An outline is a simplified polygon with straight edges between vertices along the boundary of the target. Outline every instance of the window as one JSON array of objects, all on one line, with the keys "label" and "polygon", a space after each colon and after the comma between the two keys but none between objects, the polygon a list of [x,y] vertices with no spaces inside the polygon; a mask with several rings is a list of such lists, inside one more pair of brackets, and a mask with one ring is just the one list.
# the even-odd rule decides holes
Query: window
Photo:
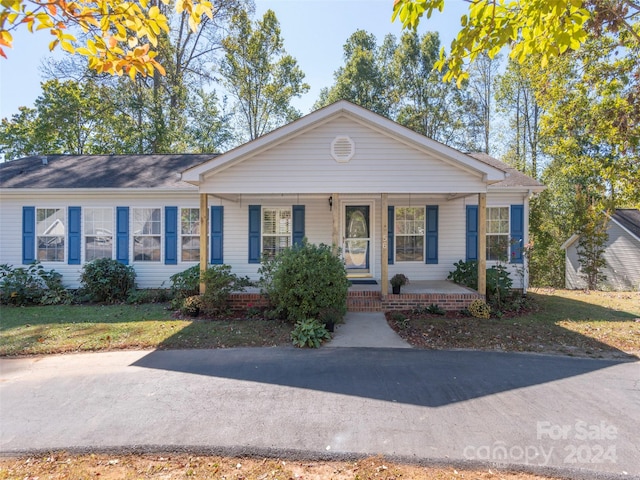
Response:
[{"label": "window", "polygon": [[65,238],[66,229],[64,208],[36,208],[37,260],[45,262],[64,262]]},{"label": "window", "polygon": [[133,218],[132,224],[133,232],[133,251],[134,261],[144,261],[159,262],[161,259],[161,208],[132,208]]},{"label": "window", "polygon": [[292,231],[292,213],[290,208],[264,208],[262,212],[262,254],[268,257],[274,257],[277,253],[291,245]]},{"label": "window", "polygon": [[396,261],[424,261],[424,244],[425,222],[425,207],[396,207],[395,230],[395,247]]},{"label": "window", "polygon": [[101,258],[113,258],[113,225],[114,221],[112,208],[84,208],[84,223],[83,227],[84,233],[85,257],[86,262]]},{"label": "window", "polygon": [[199,208],[182,208],[180,218],[181,250],[181,260],[184,262],[194,262],[199,261],[200,249],[200,227]]},{"label": "window", "polygon": [[486,215],[486,256],[487,260],[502,261],[508,261],[509,257],[509,207],[488,207]]}]

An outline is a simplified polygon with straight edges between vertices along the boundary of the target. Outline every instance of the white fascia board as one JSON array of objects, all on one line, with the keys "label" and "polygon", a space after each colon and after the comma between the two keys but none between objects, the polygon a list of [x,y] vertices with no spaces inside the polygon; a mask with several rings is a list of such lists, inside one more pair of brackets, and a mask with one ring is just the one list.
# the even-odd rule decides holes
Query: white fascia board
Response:
[{"label": "white fascia board", "polygon": [[639,239],[635,234],[630,231],[623,225],[613,217],[605,212],[605,214],[609,219],[609,220],[614,222],[616,224],[633,238],[639,241],[640,241],[640,237]]},{"label": "white fascia board", "polygon": [[565,250],[571,246],[579,237],[579,235],[577,234],[573,234],[570,238],[561,245],[561,249]]}]

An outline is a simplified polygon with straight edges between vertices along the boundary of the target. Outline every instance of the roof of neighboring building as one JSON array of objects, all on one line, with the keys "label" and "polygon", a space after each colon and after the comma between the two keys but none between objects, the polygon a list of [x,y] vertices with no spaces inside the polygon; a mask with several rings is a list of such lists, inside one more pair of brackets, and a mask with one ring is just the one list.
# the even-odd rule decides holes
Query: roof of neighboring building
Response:
[{"label": "roof of neighboring building", "polygon": [[507,173],[507,177],[505,180],[492,184],[492,188],[497,187],[501,187],[505,188],[512,187],[530,187],[538,189],[545,186],[535,179],[519,171],[513,167],[483,152],[475,152],[473,153],[469,153],[468,155],[482,162],[499,169]]},{"label": "roof of neighboring building", "polygon": [[614,213],[610,216],[625,228],[639,239],[640,239],[640,210],[636,209],[616,209]]},{"label": "roof of neighboring building", "polygon": [[180,172],[217,156],[219,154],[151,154],[149,155],[57,155],[25,157],[0,164],[0,188],[51,188],[55,189],[100,188],[181,189],[198,190],[192,185],[180,180]]}]

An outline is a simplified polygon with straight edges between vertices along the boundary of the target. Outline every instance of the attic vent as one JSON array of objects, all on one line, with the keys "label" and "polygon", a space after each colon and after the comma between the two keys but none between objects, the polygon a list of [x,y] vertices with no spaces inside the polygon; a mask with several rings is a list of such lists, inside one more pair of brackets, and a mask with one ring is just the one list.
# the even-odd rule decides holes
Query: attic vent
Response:
[{"label": "attic vent", "polygon": [[340,163],[345,163],[351,160],[355,153],[355,145],[353,141],[347,136],[337,136],[333,141],[331,145],[331,154],[334,160]]}]

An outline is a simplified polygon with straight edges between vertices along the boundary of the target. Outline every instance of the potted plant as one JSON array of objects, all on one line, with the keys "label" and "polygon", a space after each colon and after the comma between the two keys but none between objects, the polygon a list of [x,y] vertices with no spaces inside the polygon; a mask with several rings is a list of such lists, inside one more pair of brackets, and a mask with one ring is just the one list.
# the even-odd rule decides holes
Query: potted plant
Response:
[{"label": "potted plant", "polygon": [[401,287],[409,283],[409,280],[407,276],[403,274],[399,273],[393,276],[390,280],[391,286],[392,284],[392,290],[393,294],[400,294]]}]

